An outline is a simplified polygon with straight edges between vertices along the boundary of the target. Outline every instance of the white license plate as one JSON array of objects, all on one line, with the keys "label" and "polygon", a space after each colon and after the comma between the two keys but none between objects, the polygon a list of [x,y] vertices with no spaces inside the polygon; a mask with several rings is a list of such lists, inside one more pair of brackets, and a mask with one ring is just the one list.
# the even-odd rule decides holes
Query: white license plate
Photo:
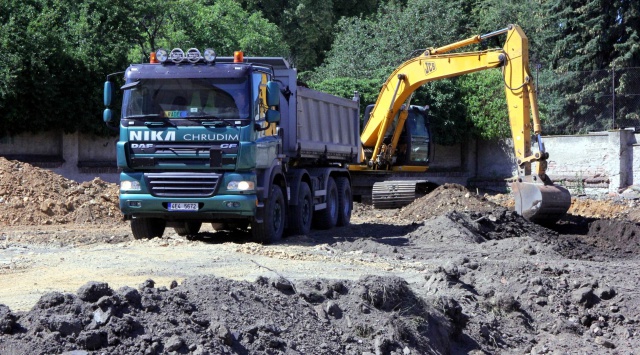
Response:
[{"label": "white license plate", "polygon": [[168,206],[168,210],[171,211],[197,211],[198,209],[198,204],[196,203],[169,203]]}]

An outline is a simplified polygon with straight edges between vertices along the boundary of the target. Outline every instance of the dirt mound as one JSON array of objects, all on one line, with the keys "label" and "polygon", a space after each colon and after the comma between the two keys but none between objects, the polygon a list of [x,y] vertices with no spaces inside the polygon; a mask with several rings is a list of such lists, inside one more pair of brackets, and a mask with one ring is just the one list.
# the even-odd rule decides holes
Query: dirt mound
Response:
[{"label": "dirt mound", "polygon": [[200,277],[188,280],[179,285],[173,282],[170,288],[156,286],[150,279],[137,289],[126,287],[113,291],[106,283],[90,282],[81,287],[75,295],[55,292],[44,295],[30,312],[15,314],[0,304],[0,352],[50,353],[83,350],[122,354],[144,353],[243,354],[269,354],[288,353],[317,354],[321,353],[360,354],[364,353],[403,354],[449,353],[455,330],[448,318],[455,314],[455,303],[446,307],[438,305],[444,312],[437,311],[413,294],[405,281],[400,278],[369,276],[356,281],[339,281],[309,280],[296,285],[282,278],[272,279],[260,278],[254,284],[213,277]]},{"label": "dirt mound", "polygon": [[409,205],[403,208],[399,214],[399,217],[413,221],[418,222],[453,211],[466,211],[489,212],[495,209],[498,205],[470,191],[463,186],[458,184],[445,184],[440,186],[427,195],[417,199]]},{"label": "dirt mound", "polygon": [[598,248],[610,251],[612,255],[625,255],[629,256],[636,255],[640,252],[640,227],[638,224],[626,221],[614,220],[595,220],[590,224],[588,233],[583,239],[586,243]]},{"label": "dirt mound", "polygon": [[462,239],[468,241],[478,243],[494,240],[526,236],[545,236],[552,232],[547,229],[526,220],[521,216],[514,212],[501,207],[496,207],[495,210],[488,212],[462,212],[454,211],[448,212],[443,215],[428,221],[421,227],[416,230],[411,236],[416,237],[427,237],[440,236],[441,240],[448,238],[455,239]]},{"label": "dirt mound", "polygon": [[37,225],[77,223],[81,224],[88,223],[116,223],[120,221],[122,216],[119,210],[118,192],[118,186],[101,180],[97,178],[92,181],[79,184],[47,170],[38,168],[26,163],[8,160],[0,157],[0,225]]}]

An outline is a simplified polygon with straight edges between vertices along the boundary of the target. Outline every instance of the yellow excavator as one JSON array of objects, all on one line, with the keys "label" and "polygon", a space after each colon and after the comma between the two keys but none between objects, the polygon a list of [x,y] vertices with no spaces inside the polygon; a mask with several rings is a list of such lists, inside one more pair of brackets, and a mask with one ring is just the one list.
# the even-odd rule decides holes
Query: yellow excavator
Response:
[{"label": "yellow excavator", "polygon": [[[529,71],[528,40],[521,28],[516,25],[510,25],[506,28],[483,35],[479,35],[438,48],[430,48],[420,55],[401,64],[385,82],[375,104],[365,110],[365,124],[361,136],[360,164],[350,165],[354,183],[354,196],[363,192],[358,187],[372,186],[371,198],[375,208],[398,207],[412,202],[420,192],[428,188],[429,182],[423,177],[428,168],[432,142],[429,129],[428,117],[424,109],[410,104],[414,92],[425,83],[493,68],[501,68],[503,73],[510,125],[518,168],[517,180],[512,184],[516,212],[533,222],[543,224],[554,223],[566,213],[571,203],[571,196],[565,188],[555,185],[546,174],[548,154],[545,150],[541,136],[541,127],[533,79]],[[506,41],[503,48],[481,51],[449,53],[454,50],[506,33]],[[537,143],[537,150],[532,149],[532,132]]]}]

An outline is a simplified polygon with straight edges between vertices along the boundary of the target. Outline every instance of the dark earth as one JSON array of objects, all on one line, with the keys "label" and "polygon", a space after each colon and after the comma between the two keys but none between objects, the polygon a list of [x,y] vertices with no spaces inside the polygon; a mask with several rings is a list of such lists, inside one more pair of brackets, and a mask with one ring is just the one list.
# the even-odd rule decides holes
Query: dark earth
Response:
[{"label": "dark earth", "polygon": [[[114,289],[100,280],[89,280],[74,293],[48,292],[30,310],[14,311],[0,304],[0,354],[447,354],[634,354],[640,347],[640,294],[638,264],[640,236],[637,201],[611,196],[599,199],[582,197],[575,198],[570,213],[550,229],[530,223],[515,213],[507,195],[480,195],[459,185],[446,184],[402,209],[376,210],[367,205],[355,204],[351,226],[286,238],[273,248],[286,248],[292,245],[327,248],[346,261],[354,256],[390,264],[393,276],[371,275],[363,268],[360,279],[343,279],[339,273],[330,277],[294,279],[276,270],[253,281],[238,281],[212,275],[193,277],[161,287],[152,280],[140,280],[140,284]],[[98,244],[106,248],[131,240],[131,235],[100,232],[101,226],[122,225],[117,216],[117,186],[100,181],[78,184],[19,162],[2,161],[3,224],[20,229],[9,241],[3,232],[0,243],[38,243],[38,234],[29,232],[42,223],[85,226],[88,233],[70,233],[59,236],[59,245]],[[221,231],[217,233],[205,232],[188,239],[206,246],[218,237],[249,246],[247,231]],[[23,191],[11,190],[10,169],[27,169],[33,181],[22,180]],[[24,213],[30,200],[42,207]]]}]

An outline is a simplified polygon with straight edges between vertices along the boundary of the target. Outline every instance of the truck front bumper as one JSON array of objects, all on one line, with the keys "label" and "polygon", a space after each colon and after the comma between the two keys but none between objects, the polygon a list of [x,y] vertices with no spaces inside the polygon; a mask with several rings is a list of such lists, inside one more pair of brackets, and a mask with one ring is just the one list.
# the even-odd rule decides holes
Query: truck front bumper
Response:
[{"label": "truck front bumper", "polygon": [[[256,215],[257,205],[257,200],[256,195],[220,195],[204,198],[163,198],[157,197],[147,194],[132,194],[120,193],[120,208],[125,216],[130,216],[161,217],[169,220],[174,219],[203,219],[218,220],[226,218],[233,218],[252,217]],[[193,210],[187,211],[172,211],[168,208],[170,203],[197,204],[198,208],[197,211]]]}]

